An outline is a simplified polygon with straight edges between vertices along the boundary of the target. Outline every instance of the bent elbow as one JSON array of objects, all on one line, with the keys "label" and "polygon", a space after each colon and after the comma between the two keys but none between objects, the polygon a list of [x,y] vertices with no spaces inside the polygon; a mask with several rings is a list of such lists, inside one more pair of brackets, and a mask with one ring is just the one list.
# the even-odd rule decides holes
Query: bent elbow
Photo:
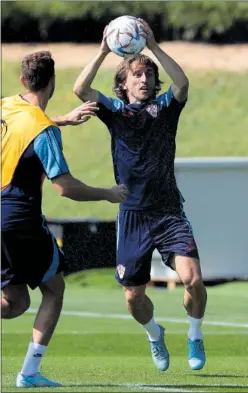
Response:
[{"label": "bent elbow", "polygon": [[179,88],[180,94],[180,95],[184,97],[185,96],[187,95],[189,88],[189,81],[186,77],[185,81],[183,81],[183,82]]},{"label": "bent elbow", "polygon": [[64,187],[59,189],[59,193],[61,197],[70,198],[70,194],[69,189],[70,188]]},{"label": "bent elbow", "polygon": [[75,85],[73,88],[73,92],[80,100],[85,102],[86,100],[87,102],[87,91],[81,87],[79,87]]},{"label": "bent elbow", "polygon": [[76,96],[80,98],[80,94],[81,92],[78,86],[76,85],[74,85],[73,88],[73,92]]},{"label": "bent elbow", "polygon": [[186,76],[185,79],[184,83],[182,87],[183,90],[187,91],[189,88],[189,80]]}]

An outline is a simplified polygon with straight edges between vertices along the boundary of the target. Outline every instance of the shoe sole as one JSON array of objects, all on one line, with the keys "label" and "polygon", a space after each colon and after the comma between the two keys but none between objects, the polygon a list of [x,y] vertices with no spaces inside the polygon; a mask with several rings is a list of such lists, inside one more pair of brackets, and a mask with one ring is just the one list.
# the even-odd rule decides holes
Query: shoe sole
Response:
[{"label": "shoe sole", "polygon": [[205,366],[205,362],[203,365],[196,367],[191,367],[189,364],[190,369],[194,371],[200,370]]}]

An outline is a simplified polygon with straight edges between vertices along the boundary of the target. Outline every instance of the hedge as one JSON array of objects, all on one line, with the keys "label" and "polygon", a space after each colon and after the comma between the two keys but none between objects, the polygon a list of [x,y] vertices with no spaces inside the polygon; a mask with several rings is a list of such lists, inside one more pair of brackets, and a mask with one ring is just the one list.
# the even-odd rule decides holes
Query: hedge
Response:
[{"label": "hedge", "polygon": [[248,2],[212,1],[191,1],[179,2],[171,1],[167,2],[157,1],[69,1],[2,1],[2,41],[76,41],[80,42],[87,41],[98,41],[101,37],[103,28],[112,19],[118,16],[126,14],[142,17],[148,21],[154,30],[157,39],[167,39],[206,40],[222,40],[244,42],[248,41]]}]

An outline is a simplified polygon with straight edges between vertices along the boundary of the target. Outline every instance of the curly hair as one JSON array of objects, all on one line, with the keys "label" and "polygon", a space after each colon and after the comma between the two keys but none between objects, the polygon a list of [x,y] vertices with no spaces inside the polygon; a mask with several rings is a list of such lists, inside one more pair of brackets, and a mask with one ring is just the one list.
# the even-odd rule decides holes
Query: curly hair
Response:
[{"label": "curly hair", "polygon": [[158,93],[161,89],[161,84],[163,83],[159,78],[159,74],[158,67],[154,61],[147,56],[142,54],[137,55],[125,57],[118,67],[116,73],[114,77],[114,84],[113,91],[118,98],[127,103],[128,101],[127,93],[123,86],[124,82],[125,82],[127,77],[127,73],[132,67],[133,63],[141,64],[146,66],[150,66],[154,70],[155,76],[155,84],[154,99]]},{"label": "curly hair", "polygon": [[31,91],[36,92],[47,87],[51,79],[55,73],[54,61],[50,52],[48,51],[40,51],[25,56],[22,61],[21,66],[21,74],[24,78],[26,87]]}]

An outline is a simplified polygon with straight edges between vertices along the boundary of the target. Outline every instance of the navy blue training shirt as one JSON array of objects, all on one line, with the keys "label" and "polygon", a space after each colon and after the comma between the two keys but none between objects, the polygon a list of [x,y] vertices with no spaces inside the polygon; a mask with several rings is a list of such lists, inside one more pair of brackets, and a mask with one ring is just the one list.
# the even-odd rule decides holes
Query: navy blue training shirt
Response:
[{"label": "navy blue training shirt", "polygon": [[11,184],[4,189],[1,193],[1,227],[2,231],[18,230],[32,230],[39,229],[44,222],[44,218],[41,211],[42,197],[42,186],[45,176],[50,180],[69,171],[67,163],[63,154],[62,140],[60,130],[54,126],[50,126],[38,135],[30,144],[21,157],[12,179]]},{"label": "navy blue training shirt", "polygon": [[107,126],[111,136],[111,143],[112,157],[115,177],[117,184],[125,184],[129,190],[129,195],[124,203],[119,208],[129,210],[136,210],[161,209],[169,213],[177,212],[181,211],[182,207],[183,198],[177,187],[174,172],[174,163],[176,147],[175,139],[177,131],[177,127],[180,115],[185,103],[178,103],[174,97],[170,87],[169,90],[148,103],[140,104],[130,104],[126,105],[123,101],[105,96],[99,92],[99,108],[98,117]]}]

